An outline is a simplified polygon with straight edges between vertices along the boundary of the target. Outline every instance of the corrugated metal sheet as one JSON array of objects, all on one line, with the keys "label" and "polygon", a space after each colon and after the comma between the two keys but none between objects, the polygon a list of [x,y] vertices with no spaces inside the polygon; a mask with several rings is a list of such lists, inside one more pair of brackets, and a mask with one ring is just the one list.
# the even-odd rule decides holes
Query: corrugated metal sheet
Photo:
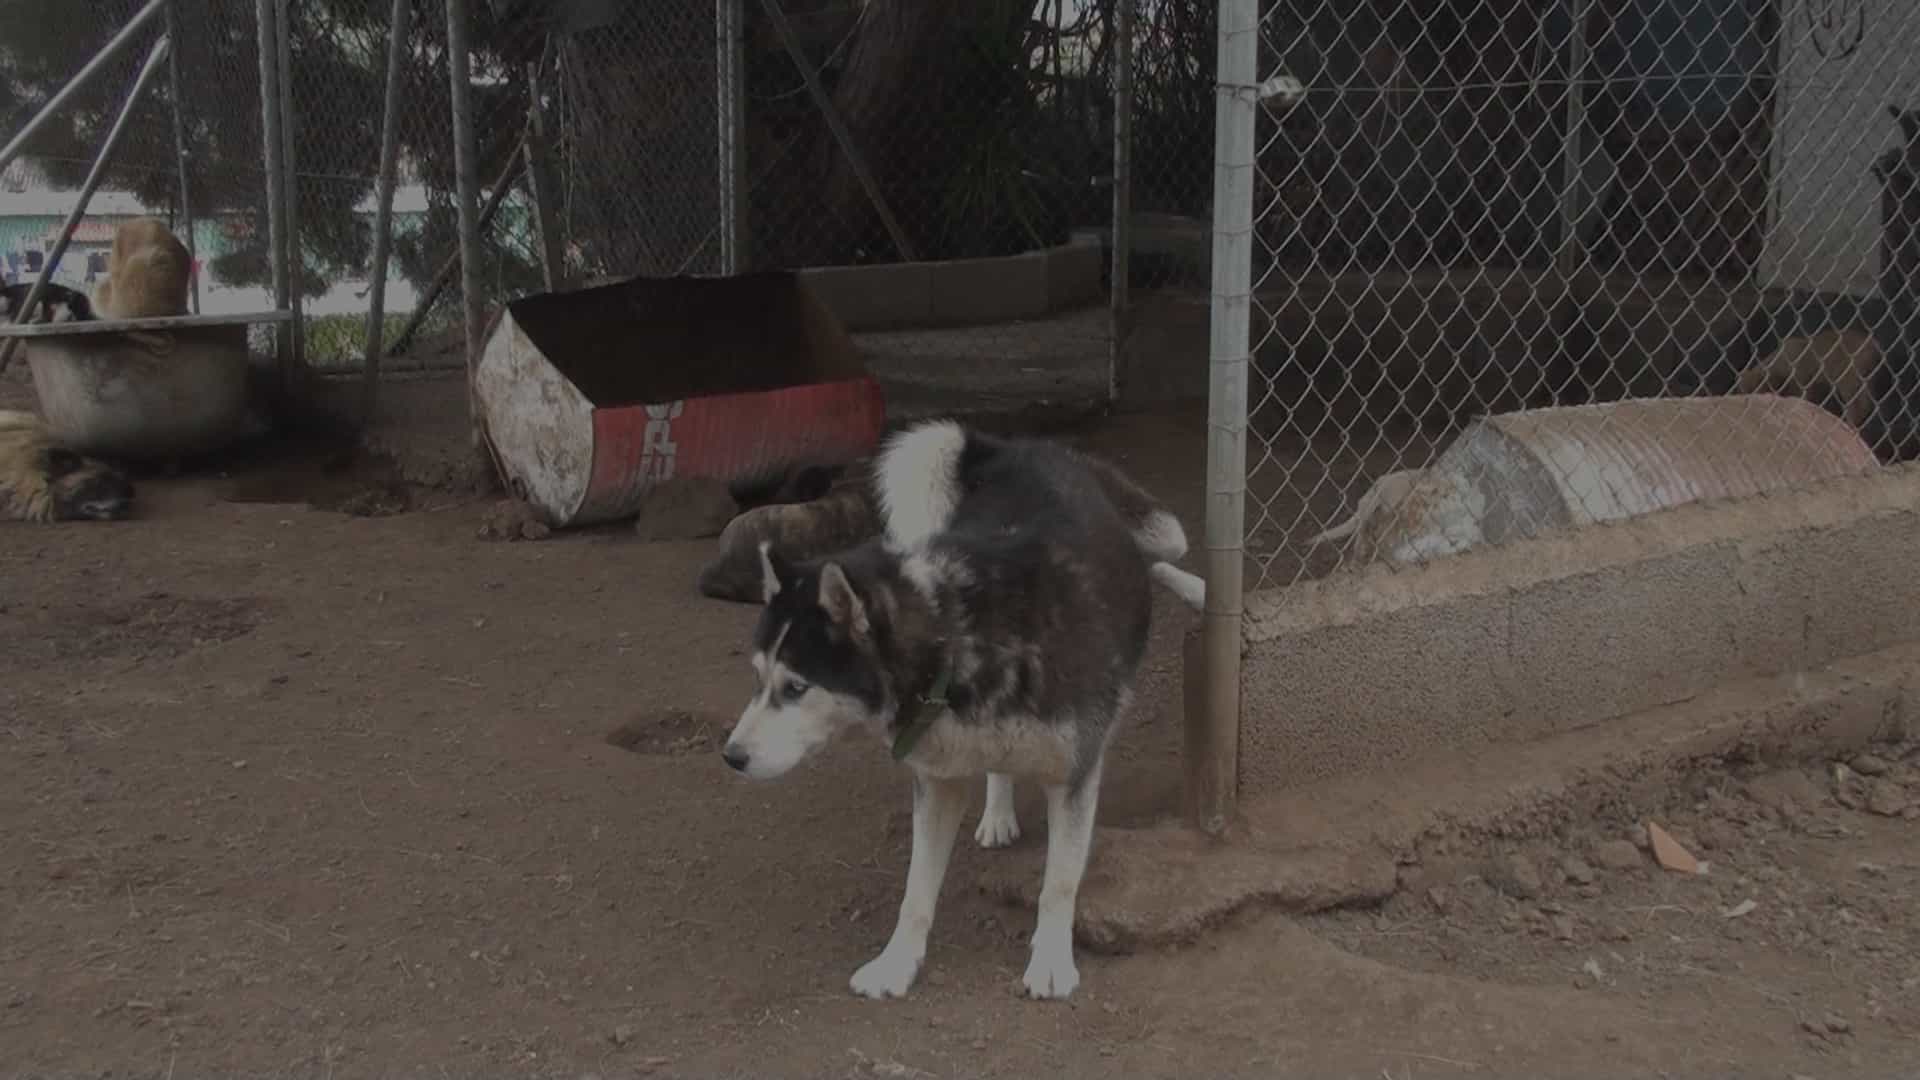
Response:
[{"label": "corrugated metal sheet", "polygon": [[1800,488],[1831,479],[1870,473],[1879,463],[1856,431],[1839,418],[1804,400],[1769,394],[1675,399],[1647,399],[1523,411],[1484,418],[1469,426],[1420,477],[1404,500],[1365,525],[1357,553],[1395,563],[1416,562],[1481,546],[1531,537],[1551,529],[1624,519],[1700,500],[1742,497]]}]

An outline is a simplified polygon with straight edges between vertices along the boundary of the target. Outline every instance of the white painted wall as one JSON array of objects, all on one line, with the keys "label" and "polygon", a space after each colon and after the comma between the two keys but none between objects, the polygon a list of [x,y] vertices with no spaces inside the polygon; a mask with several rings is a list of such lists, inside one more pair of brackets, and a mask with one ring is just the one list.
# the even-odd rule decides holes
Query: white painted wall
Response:
[{"label": "white painted wall", "polygon": [[1781,75],[1774,144],[1774,204],[1760,267],[1761,282],[1768,286],[1869,296],[1875,291],[1880,230],[1880,186],[1869,171],[1874,158],[1900,140],[1887,106],[1920,107],[1920,0],[1779,0],[1782,20]]}]

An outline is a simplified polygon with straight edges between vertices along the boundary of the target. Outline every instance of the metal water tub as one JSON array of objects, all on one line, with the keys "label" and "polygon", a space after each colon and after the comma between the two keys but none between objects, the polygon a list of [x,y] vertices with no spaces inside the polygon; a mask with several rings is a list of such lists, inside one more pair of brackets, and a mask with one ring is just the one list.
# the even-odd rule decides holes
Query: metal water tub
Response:
[{"label": "metal water tub", "polygon": [[0,336],[23,337],[40,407],[52,437],[77,452],[109,458],[149,459],[185,456],[219,449],[240,434],[247,411],[248,324],[285,318],[283,312],[229,316],[201,316],[2,326]]}]

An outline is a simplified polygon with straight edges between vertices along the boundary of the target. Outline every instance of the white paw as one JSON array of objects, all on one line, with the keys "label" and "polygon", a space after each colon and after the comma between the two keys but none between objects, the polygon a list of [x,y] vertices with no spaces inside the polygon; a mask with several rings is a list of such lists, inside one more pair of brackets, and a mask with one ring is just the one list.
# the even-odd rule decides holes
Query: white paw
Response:
[{"label": "white paw", "polygon": [[1063,948],[1034,948],[1022,982],[1028,996],[1037,999],[1064,999],[1070,996],[1078,986],[1079,977],[1070,946]]},{"label": "white paw", "polygon": [[851,989],[858,995],[872,999],[903,997],[915,980],[921,963],[921,958],[886,950],[858,970],[850,980]]},{"label": "white paw", "polygon": [[1010,809],[997,814],[990,809],[982,815],[975,833],[976,841],[980,847],[990,849],[1007,847],[1015,843],[1022,836],[1016,815]]}]

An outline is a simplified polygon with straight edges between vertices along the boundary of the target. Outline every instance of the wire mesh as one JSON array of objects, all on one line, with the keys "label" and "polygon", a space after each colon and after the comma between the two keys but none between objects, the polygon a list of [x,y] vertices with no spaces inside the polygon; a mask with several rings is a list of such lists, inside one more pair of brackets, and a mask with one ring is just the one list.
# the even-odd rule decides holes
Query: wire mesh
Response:
[{"label": "wire mesh", "polygon": [[[307,362],[319,369],[357,367],[364,354],[389,34],[405,37],[395,129],[397,160],[392,249],[383,314],[383,340],[387,353],[413,359],[393,366],[456,366],[463,360],[454,153],[444,3],[426,0],[409,5],[407,25],[391,27],[389,4],[344,0],[302,0],[289,5],[295,150],[294,167]],[[528,232],[526,197],[518,192],[521,141],[528,113],[525,79],[519,74],[529,33],[486,3],[468,4],[474,139],[483,204],[498,203],[481,232],[480,266],[490,298],[504,298],[536,287],[539,279]]]},{"label": "wire mesh", "polygon": [[[57,277],[71,287],[92,289],[107,268],[104,250],[113,221],[152,212],[164,218],[194,250],[202,311],[213,315],[266,309],[259,286],[267,279],[266,196],[253,5],[249,0],[175,0],[179,31],[172,36],[173,61],[180,73],[178,92],[163,78],[139,104]],[[8,6],[8,33],[0,36],[0,110],[15,131],[144,6],[139,0],[107,0],[89,7],[86,19],[74,19],[69,5],[33,0]],[[31,141],[11,177],[14,192],[53,194],[63,215],[128,90],[147,45],[165,25],[157,21],[135,46],[117,58]],[[29,212],[10,218],[0,245],[13,255],[50,245],[45,214]],[[189,235],[181,196],[179,143],[186,145],[185,166],[194,227]],[[268,344],[264,330],[255,344]]]},{"label": "wire mesh", "polygon": [[[833,0],[737,0],[738,68],[729,68],[723,46],[725,4],[694,0],[655,5],[607,5],[475,0],[471,36],[483,202],[502,176],[512,189],[486,221],[483,283],[490,306],[540,286],[541,210],[551,219],[566,286],[619,277],[950,260],[1104,241],[1112,216],[1114,0],[1005,0],[973,5],[870,4]],[[1111,336],[1101,287],[1069,304],[1000,319],[926,312],[919,318],[870,318],[852,328],[901,412],[1104,398]],[[397,213],[396,284],[389,292],[390,324],[405,324],[409,288],[440,328],[456,326],[457,288],[431,289],[436,268],[450,264],[455,241],[441,4],[415,3],[401,140],[419,214]],[[295,73],[296,113],[317,125],[378,115],[358,94],[378,84],[379,4],[297,3],[308,35],[332,37],[355,63]],[[1157,103],[1174,92],[1143,79],[1143,205],[1205,213],[1204,126],[1191,132]],[[365,148],[348,139],[321,170],[300,159],[303,211],[325,190],[335,220],[347,200],[371,197],[378,134]],[[526,168],[512,169],[526,124],[535,86],[546,127],[536,171],[549,179],[537,208]],[[1204,282],[1204,228],[1188,230],[1180,254],[1185,281]],[[1162,23],[1142,19],[1143,55],[1167,53]],[[309,319],[308,358],[325,362],[318,335],[319,316]],[[1208,101],[1203,81],[1186,88],[1186,108]],[[1189,0],[1188,17],[1206,26],[1206,2]],[[1147,259],[1143,281],[1176,279]],[[364,280],[353,264],[339,264],[334,280]],[[1182,184],[1171,162],[1198,153]],[[420,352],[420,334],[395,346]]]},{"label": "wire mesh", "polygon": [[1204,288],[1208,281],[1210,257],[1210,218],[1213,177],[1214,99],[1217,5],[1213,0],[1178,0],[1168,3],[1136,2],[1132,50],[1133,128],[1132,132],[1133,284],[1144,289]]},{"label": "wire mesh", "polygon": [[[1112,197],[1112,1],[998,0],[975,4],[860,3],[849,0],[744,0],[744,257],[749,268],[855,266],[1007,256],[1079,242],[1103,254],[1086,256],[1102,281]],[[890,409],[902,415],[942,410],[1104,402],[1111,336],[1102,287],[1063,304],[1041,284],[1018,298],[1028,310],[995,318],[967,308],[974,284],[930,297],[932,310],[916,319],[878,317],[854,328],[870,366],[888,387]]]},{"label": "wire mesh", "polygon": [[[1246,555],[1249,587],[1282,585],[1376,559],[1411,565],[1461,544],[1434,540],[1467,519],[1468,546],[1513,532],[1487,522],[1520,512],[1485,470],[1534,468],[1561,518],[1607,520],[1620,483],[1667,483],[1660,500],[1718,490],[1701,476],[1844,473],[1870,447],[1881,462],[1914,456],[1917,397],[1912,370],[1920,113],[1913,113],[1920,8],[1867,0],[1378,0],[1270,0],[1262,5],[1260,71],[1265,90],[1256,137],[1253,370],[1250,376]],[[1804,398],[1846,422],[1845,436],[1749,396],[1705,408],[1602,406],[1627,399],[1721,397],[1754,391]],[[1539,444],[1486,450],[1514,410],[1594,404],[1584,415],[1533,417]],[[1625,479],[1600,465],[1637,454],[1650,472]],[[1365,510],[1352,536],[1324,536]]]}]

